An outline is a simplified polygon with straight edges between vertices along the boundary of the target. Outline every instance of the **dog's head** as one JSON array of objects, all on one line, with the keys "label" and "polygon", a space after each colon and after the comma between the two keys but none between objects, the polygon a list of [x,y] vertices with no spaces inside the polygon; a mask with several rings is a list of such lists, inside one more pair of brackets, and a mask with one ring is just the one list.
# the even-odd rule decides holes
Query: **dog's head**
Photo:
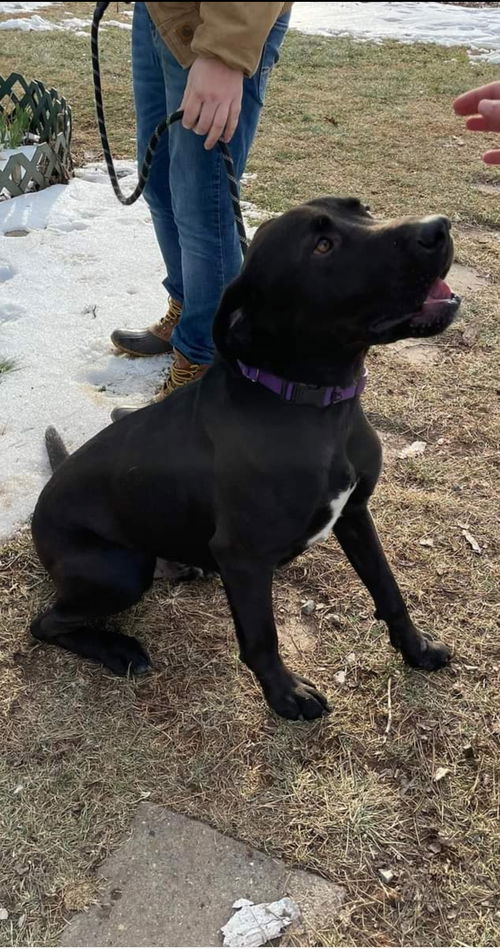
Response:
[{"label": "dog's head", "polygon": [[315,359],[325,366],[331,360],[338,361],[342,354],[352,355],[374,345],[411,337],[427,337],[440,333],[450,325],[461,302],[444,281],[454,256],[449,220],[443,215],[378,222],[358,199],[326,197],[314,200],[265,223],[257,231],[248,252],[241,275],[227,289],[218,312],[214,332],[217,346],[223,352],[260,366],[263,360],[276,370],[289,362],[292,354],[301,352],[312,366]]}]

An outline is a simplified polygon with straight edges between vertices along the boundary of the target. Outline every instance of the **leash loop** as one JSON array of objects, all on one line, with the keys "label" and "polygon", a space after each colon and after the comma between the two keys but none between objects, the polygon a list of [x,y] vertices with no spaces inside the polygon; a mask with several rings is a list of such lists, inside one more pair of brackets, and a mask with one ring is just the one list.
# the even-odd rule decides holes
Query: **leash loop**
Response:
[{"label": "leash loop", "polygon": [[[156,148],[161,137],[173,124],[182,118],[184,111],[178,110],[161,120],[156,127],[148,143],[145,156],[138,175],[138,182],[133,192],[127,196],[122,192],[116,173],[107,135],[100,71],[99,50],[99,24],[110,2],[96,2],[91,29],[91,50],[94,93],[97,122],[104,156],[109,177],[116,197],[123,205],[130,206],[142,195],[148,180]],[[241,209],[238,183],[231,154],[226,143],[219,140],[218,144],[224,163],[232,205],[243,257],[248,249],[248,243]]]}]

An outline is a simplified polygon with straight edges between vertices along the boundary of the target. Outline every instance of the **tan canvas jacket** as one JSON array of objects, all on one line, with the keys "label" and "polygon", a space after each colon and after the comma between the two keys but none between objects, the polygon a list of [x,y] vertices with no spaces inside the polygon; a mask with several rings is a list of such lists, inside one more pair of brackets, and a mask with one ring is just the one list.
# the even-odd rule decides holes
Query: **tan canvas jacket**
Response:
[{"label": "tan canvas jacket", "polygon": [[186,68],[190,67],[197,56],[220,59],[229,67],[242,70],[245,76],[251,76],[256,72],[267,36],[279,16],[292,7],[292,3],[269,2],[194,2],[179,0],[179,2],[147,2],[148,11],[163,40],[181,65]]}]

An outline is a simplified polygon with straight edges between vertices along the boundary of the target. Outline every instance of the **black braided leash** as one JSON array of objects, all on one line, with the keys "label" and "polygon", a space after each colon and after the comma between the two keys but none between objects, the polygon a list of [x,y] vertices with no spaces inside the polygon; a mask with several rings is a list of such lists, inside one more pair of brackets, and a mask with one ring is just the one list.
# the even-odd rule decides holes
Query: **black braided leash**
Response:
[{"label": "black braided leash", "polygon": [[[161,120],[156,127],[149,141],[144,159],[138,175],[138,184],[129,196],[124,195],[120,187],[114,166],[106,129],[100,71],[98,38],[100,22],[109,4],[109,2],[97,2],[94,11],[91,30],[91,51],[95,102],[97,121],[104,155],[108,172],[115,195],[122,204],[127,206],[136,202],[143,192],[148,180],[155,151],[161,136],[165,133],[172,124],[182,118],[184,111],[178,110]],[[232,204],[242,252],[245,256],[248,245],[240,204],[239,188],[235,173],[232,157],[226,144],[219,140],[218,145],[224,162]]]}]

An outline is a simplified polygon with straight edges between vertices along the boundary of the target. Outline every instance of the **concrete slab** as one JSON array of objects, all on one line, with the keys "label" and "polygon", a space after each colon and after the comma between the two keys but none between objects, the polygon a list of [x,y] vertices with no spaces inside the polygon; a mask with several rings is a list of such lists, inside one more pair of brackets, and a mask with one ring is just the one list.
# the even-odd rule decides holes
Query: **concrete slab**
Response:
[{"label": "concrete slab", "polygon": [[449,274],[446,279],[454,291],[463,298],[465,302],[474,292],[479,290],[488,284],[488,278],[472,268],[462,264],[454,263],[451,268]]},{"label": "concrete slab", "polygon": [[297,902],[301,911],[301,921],[293,924],[294,941],[302,945],[317,945],[316,933],[327,928],[334,920],[346,895],[343,889],[313,874],[288,868],[283,862],[219,833],[203,823],[181,816],[154,804],[143,803],[139,807],[129,839],[101,866],[100,875],[105,878],[105,891],[102,903],[74,917],[64,930],[60,946],[155,946],[222,946],[220,929],[232,915],[232,905],[237,899],[246,898],[256,903],[274,901],[288,895]]},{"label": "concrete slab", "polygon": [[417,339],[402,339],[391,344],[392,348],[394,352],[412,365],[424,367],[433,365],[441,358],[439,347],[433,342]]}]

